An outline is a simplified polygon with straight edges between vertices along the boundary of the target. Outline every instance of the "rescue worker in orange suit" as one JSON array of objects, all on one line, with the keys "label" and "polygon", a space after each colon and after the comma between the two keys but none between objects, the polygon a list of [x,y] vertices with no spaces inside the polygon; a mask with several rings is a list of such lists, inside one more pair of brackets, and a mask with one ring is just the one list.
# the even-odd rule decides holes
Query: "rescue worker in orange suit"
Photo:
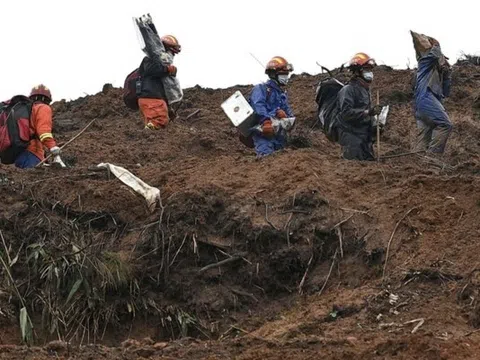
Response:
[{"label": "rescue worker in orange suit", "polygon": [[342,155],[344,159],[351,160],[355,160],[370,161],[374,160],[373,141],[373,116],[381,114],[382,107],[378,105],[372,106],[371,102],[370,87],[373,80],[373,69],[376,65],[375,60],[371,58],[365,53],[357,53],[350,61],[349,68],[353,75],[348,84],[339,91],[337,99],[337,127],[339,142],[342,148]]},{"label": "rescue worker in orange suit", "polygon": [[52,102],[52,96],[50,91],[45,85],[41,84],[32,89],[29,97],[33,101],[32,110],[30,118],[30,128],[31,140],[26,150],[19,155],[15,161],[15,166],[19,168],[32,168],[45,159],[45,153],[44,148],[47,148],[50,153],[60,162],[61,166],[65,166],[60,158],[60,149],[57,145],[52,133],[52,109],[49,104]]},{"label": "rescue worker in orange suit", "polygon": [[[139,68],[139,72],[141,79],[141,89],[139,95],[138,104],[141,112],[144,118],[145,129],[157,130],[166,127],[169,121],[168,105],[162,78],[166,76],[176,76],[177,72],[177,68],[173,65],[166,66],[162,65],[160,61],[145,57],[142,62]],[[182,49],[177,39],[171,35],[160,37],[166,51],[174,55],[178,54]]]},{"label": "rescue worker in orange suit", "polygon": [[261,134],[253,134],[253,141],[256,153],[258,157],[266,156],[284,148],[286,144],[286,132],[282,129],[275,133],[272,123],[273,118],[283,119],[295,117],[289,104],[286,88],[289,80],[289,75],[293,70],[293,66],[282,57],[276,56],[268,62],[265,72],[270,79],[266,82],[255,86],[252,91],[249,102],[256,115],[257,121],[261,128]]}]

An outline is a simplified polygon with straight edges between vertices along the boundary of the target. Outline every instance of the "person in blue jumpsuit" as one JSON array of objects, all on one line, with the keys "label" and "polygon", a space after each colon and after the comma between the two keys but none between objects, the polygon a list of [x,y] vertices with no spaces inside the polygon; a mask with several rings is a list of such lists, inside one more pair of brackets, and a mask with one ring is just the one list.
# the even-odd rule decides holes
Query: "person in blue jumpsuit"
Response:
[{"label": "person in blue jumpsuit", "polygon": [[433,45],[431,49],[422,56],[418,56],[418,66],[414,93],[415,99],[415,116],[417,124],[418,132],[415,148],[416,151],[428,151],[434,153],[443,153],[448,139],[452,129],[452,124],[447,113],[443,105],[443,98],[449,96],[451,81],[451,70],[447,60],[443,54],[438,41],[432,39]]},{"label": "person in blue jumpsuit", "polygon": [[255,112],[257,121],[261,128],[261,133],[253,133],[253,141],[256,153],[258,157],[266,156],[284,148],[286,143],[286,132],[281,128],[276,134],[272,125],[272,118],[282,119],[286,118],[290,118],[294,116],[289,104],[287,94],[285,88],[289,79],[289,75],[293,70],[293,66],[286,61],[283,57],[276,56],[268,62],[265,72],[270,79],[266,82],[255,86],[252,91],[249,102]]}]

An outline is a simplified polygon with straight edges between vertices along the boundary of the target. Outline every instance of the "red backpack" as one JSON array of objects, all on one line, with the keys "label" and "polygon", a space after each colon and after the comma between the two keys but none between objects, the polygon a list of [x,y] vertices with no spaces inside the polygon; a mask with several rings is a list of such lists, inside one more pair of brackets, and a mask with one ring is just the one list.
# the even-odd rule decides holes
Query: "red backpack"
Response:
[{"label": "red backpack", "polygon": [[133,110],[139,110],[138,101],[138,97],[140,93],[141,89],[141,78],[139,73],[139,69],[137,68],[129,74],[126,78],[124,83],[123,94],[123,101],[127,107]]},{"label": "red backpack", "polygon": [[0,161],[4,164],[11,164],[15,162],[15,160],[28,146],[32,137],[30,133],[30,119],[33,103],[30,99],[22,95],[16,95],[11,100],[1,103],[0,104]]}]

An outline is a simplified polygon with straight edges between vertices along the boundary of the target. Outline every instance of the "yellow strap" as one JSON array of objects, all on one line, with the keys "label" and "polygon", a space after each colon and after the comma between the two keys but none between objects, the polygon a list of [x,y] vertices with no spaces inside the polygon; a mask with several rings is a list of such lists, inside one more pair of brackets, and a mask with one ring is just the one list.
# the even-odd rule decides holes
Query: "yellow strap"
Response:
[{"label": "yellow strap", "polygon": [[52,133],[45,133],[39,136],[40,140],[40,141],[44,142],[43,141],[50,138],[54,138],[53,137]]}]

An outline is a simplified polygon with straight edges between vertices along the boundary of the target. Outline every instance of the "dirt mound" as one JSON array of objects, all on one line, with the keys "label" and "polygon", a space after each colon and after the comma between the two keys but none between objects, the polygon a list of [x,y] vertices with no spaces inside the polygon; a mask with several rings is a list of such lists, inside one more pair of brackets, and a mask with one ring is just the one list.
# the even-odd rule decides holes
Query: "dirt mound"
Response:
[{"label": "dirt mound", "polygon": [[[314,88],[324,75],[294,75],[288,90],[298,121],[287,150],[261,160],[237,140],[236,133],[218,105],[238,89],[246,95],[252,87],[238,86],[228,89],[205,89],[197,87],[185,90],[185,99],[170,126],[162,132],[144,131],[139,115],[123,107],[120,90],[106,85],[101,93],[69,102],[55,103],[55,131],[60,142],[65,142],[92,120],[97,119],[85,134],[64,151],[69,170],[44,168],[24,171],[2,166],[0,176],[0,228],[4,278],[0,300],[0,358],[45,358],[55,355],[82,359],[155,357],[188,359],[215,358],[263,359],[283,357],[294,359],[315,358],[320,351],[327,359],[395,357],[401,359],[476,358],[479,323],[477,269],[480,198],[479,166],[480,128],[478,113],[479,66],[454,66],[452,95],[445,105],[455,126],[445,157],[430,160],[418,155],[390,158],[378,163],[362,163],[340,160],[339,148],[315,128]],[[379,67],[371,93],[379,92],[381,102],[390,104],[390,117],[381,141],[384,156],[408,152],[415,137],[410,71]],[[152,214],[142,199],[105,171],[94,168],[103,161],[123,166],[152,186],[160,188],[162,202]],[[21,347],[22,335],[32,335],[36,347]]]}]

